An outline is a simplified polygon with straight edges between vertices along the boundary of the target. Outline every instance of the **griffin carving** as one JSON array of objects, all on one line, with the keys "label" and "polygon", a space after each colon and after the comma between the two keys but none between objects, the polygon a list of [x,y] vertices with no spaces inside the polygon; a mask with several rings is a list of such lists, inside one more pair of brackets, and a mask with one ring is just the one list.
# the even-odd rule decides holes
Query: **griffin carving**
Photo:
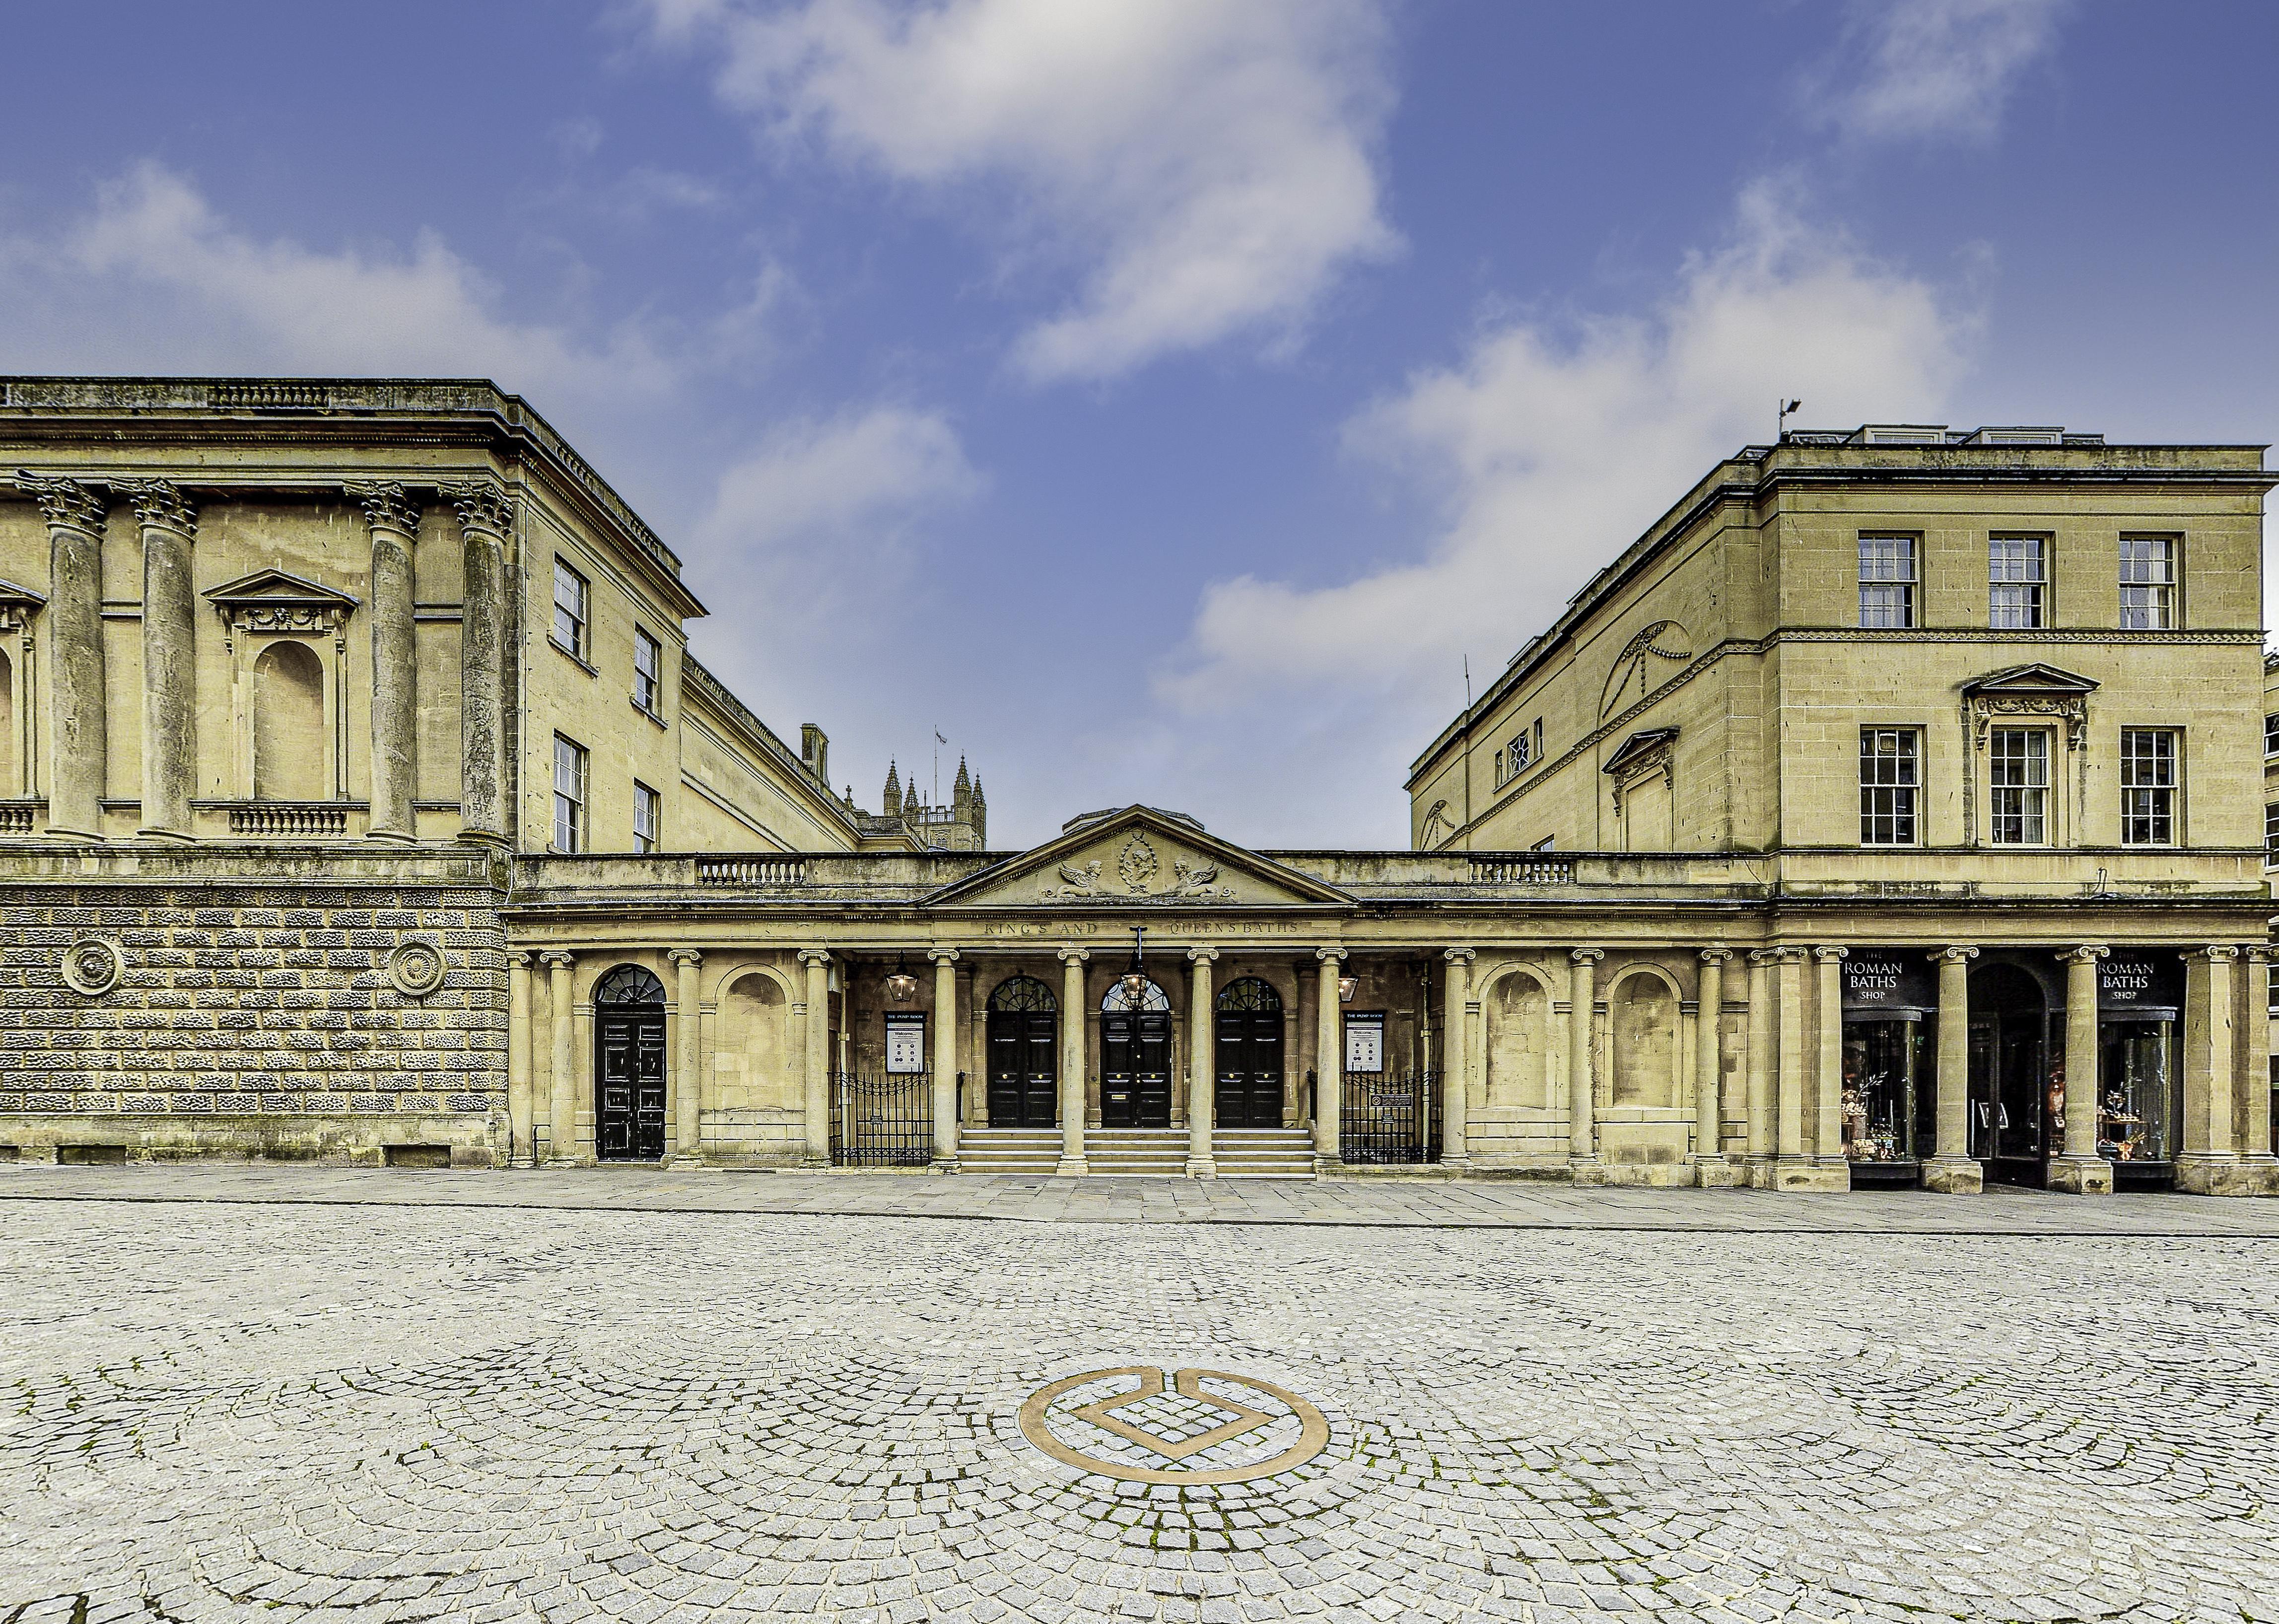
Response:
[{"label": "griffin carving", "polygon": [[1059,873],[1067,885],[1067,894],[1087,895],[1100,895],[1098,882],[1102,865],[1101,861],[1096,859],[1081,867],[1066,864],[1060,865]]},{"label": "griffin carving", "polygon": [[1175,857],[1172,864],[1176,878],[1172,894],[1184,897],[1206,895],[1218,879],[1219,869],[1216,864],[1206,863],[1192,868],[1184,859]]}]

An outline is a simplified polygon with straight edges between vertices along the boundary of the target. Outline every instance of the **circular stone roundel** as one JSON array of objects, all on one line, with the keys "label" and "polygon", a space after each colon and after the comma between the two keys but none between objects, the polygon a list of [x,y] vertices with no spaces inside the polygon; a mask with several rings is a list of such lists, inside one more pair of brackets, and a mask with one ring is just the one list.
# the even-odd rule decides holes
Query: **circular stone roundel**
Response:
[{"label": "circular stone roundel", "polygon": [[85,995],[100,995],[115,988],[122,979],[125,968],[122,952],[115,943],[102,938],[84,938],[73,942],[64,954],[60,970],[65,983],[75,991]]},{"label": "circular stone roundel", "polygon": [[447,966],[438,947],[426,942],[413,941],[402,944],[392,952],[388,961],[388,975],[398,992],[408,997],[423,998],[438,990],[444,979]]},{"label": "circular stone roundel", "polygon": [[1157,1484],[1213,1484],[1239,1482],[1289,1470],[1316,1456],[1329,1442],[1329,1425],[1319,1410],[1293,1392],[1258,1379],[1201,1368],[1182,1368],[1170,1375],[1153,1366],[1094,1370],[1054,1382],[1032,1393],[1020,1408],[1019,1423],[1024,1435],[1043,1452],[1078,1469],[1125,1481]]}]

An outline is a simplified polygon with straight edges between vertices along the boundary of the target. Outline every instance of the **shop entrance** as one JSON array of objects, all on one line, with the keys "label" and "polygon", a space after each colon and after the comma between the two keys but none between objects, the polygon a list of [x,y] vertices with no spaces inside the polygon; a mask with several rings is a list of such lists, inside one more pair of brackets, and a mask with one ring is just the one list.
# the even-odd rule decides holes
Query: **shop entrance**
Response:
[{"label": "shop entrance", "polygon": [[1169,998],[1162,987],[1150,980],[1134,1000],[1119,977],[1103,1000],[1101,1011],[1101,1124],[1103,1128],[1169,1128],[1171,1115],[1171,1026]]},{"label": "shop entrance", "polygon": [[1933,1096],[1928,1076],[1928,1015],[1934,999],[1929,963],[1920,952],[1864,946],[1854,948],[1843,961],[1842,1140],[1854,1189],[1913,1186],[1920,1176],[1920,1158],[1931,1141]]},{"label": "shop entrance", "polygon": [[596,985],[595,995],[596,1041],[595,1147],[602,1161],[659,1160],[664,1154],[666,1107],[664,1070],[666,1012],[664,987],[654,974],[638,966],[624,964],[607,973]]},{"label": "shop entrance", "polygon": [[1032,977],[1017,977],[1001,983],[991,995],[986,1018],[988,1070],[987,1110],[989,1126],[1049,1128],[1057,1124],[1057,1005],[1048,986]]},{"label": "shop entrance", "polygon": [[2053,1138],[2062,1133],[2062,1080],[2053,1072],[2050,1061],[2048,1005],[2041,986],[2030,974],[2016,965],[1997,963],[1977,970],[1969,979],[1968,1066],[1970,1154],[1981,1161],[1990,1180],[2038,1187],[2046,1184],[2046,1164]]},{"label": "shop entrance", "polygon": [[2164,1189],[2173,1187],[2180,1095],[2174,1085],[2178,1026],[2184,982],[2182,959],[2175,953],[2115,949],[2099,966],[2099,1068],[2098,1082],[2098,1153],[2111,1161],[2116,1190]]},{"label": "shop entrance", "polygon": [[1281,1000],[1270,984],[1255,977],[1232,981],[1217,996],[1216,1014],[1216,1125],[1232,1129],[1280,1128],[1283,1124],[1284,1078],[1284,1018]]}]

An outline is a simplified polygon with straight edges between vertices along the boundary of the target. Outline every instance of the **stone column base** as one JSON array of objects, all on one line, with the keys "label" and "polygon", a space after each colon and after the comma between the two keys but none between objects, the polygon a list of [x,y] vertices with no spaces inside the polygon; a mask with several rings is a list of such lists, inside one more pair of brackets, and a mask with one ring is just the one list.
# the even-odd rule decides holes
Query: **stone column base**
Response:
[{"label": "stone column base", "polygon": [[1472,1161],[1468,1153],[1453,1156],[1444,1155],[1439,1165],[1446,1175],[1452,1177],[1468,1176],[1472,1169]]},{"label": "stone column base", "polygon": [[527,1154],[510,1159],[508,1165],[510,1168],[522,1169],[535,1168],[539,1164],[533,1157]]},{"label": "stone column base", "polygon": [[1570,1154],[1569,1163],[1572,1182],[1578,1185],[1604,1186],[1610,1182],[1608,1168],[1594,1154],[1577,1158]]},{"label": "stone column base", "polygon": [[1211,1157],[1200,1157],[1190,1155],[1183,1163],[1183,1172],[1186,1176],[1195,1178],[1217,1178],[1218,1173],[1215,1160]]},{"label": "stone column base", "polygon": [[1970,1158],[1938,1156],[1923,1165],[1921,1187],[1934,1192],[1958,1195],[1979,1194],[1984,1191],[1984,1172],[1982,1164]]},{"label": "stone column base", "polygon": [[1746,1183],[1745,1169],[1721,1154],[1692,1158],[1696,1186],[1701,1188],[1736,1188]]},{"label": "stone column base", "polygon": [[1848,1192],[1850,1186],[1849,1163],[1824,1161],[1812,1157],[1776,1157],[1768,1168],[1770,1177],[1767,1187],[1780,1192],[1811,1193]]},{"label": "stone column base", "polygon": [[598,1159],[570,1157],[552,1159],[542,1164],[545,1168],[552,1169],[567,1168],[590,1168],[599,1165]]},{"label": "stone column base", "polygon": [[2175,1189],[2183,1192],[2221,1196],[2255,1196],[2279,1193],[2279,1163],[2269,1157],[2188,1153],[2177,1160]]},{"label": "stone column base", "polygon": [[2084,1157],[2061,1156],[2051,1159],[2047,1168],[2047,1189],[2056,1192],[2086,1195],[2111,1195],[2114,1187],[2113,1165],[2104,1158],[2092,1155]]},{"label": "stone column base", "polygon": [[940,1175],[954,1175],[962,1172],[961,1163],[955,1153],[943,1157],[936,1157],[930,1164],[929,1171]]},{"label": "stone column base", "polygon": [[1090,1171],[1087,1159],[1082,1156],[1072,1157],[1064,1155],[1059,1159],[1055,1168],[1055,1176],[1086,1176]]},{"label": "stone column base", "polygon": [[1313,1169],[1316,1177],[1341,1176],[1347,1169],[1341,1157],[1324,1154],[1317,1152],[1313,1158]]}]

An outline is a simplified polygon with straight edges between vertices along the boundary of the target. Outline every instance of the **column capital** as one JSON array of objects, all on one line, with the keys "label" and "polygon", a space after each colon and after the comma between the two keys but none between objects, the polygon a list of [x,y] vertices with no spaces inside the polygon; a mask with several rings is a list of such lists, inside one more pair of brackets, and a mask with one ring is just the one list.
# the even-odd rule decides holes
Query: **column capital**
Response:
[{"label": "column capital", "polygon": [[453,504],[462,531],[484,533],[503,541],[511,532],[515,501],[500,486],[487,479],[470,482],[443,484],[438,486],[439,496]]},{"label": "column capital", "polygon": [[1592,948],[1579,948],[1569,951],[1570,963],[1577,965],[1595,965],[1606,957],[1605,950]]},{"label": "column capital", "polygon": [[1469,966],[1477,960],[1477,949],[1459,947],[1444,950],[1443,957],[1445,961],[1452,966],[1459,965]]},{"label": "column capital", "polygon": [[1755,967],[1778,962],[1782,950],[1776,948],[1761,948],[1750,949],[1746,955],[1748,961]]},{"label": "column capital", "polygon": [[1322,963],[1333,964],[1341,962],[1348,957],[1347,950],[1339,946],[1326,946],[1315,949],[1315,958]]},{"label": "column capital", "polygon": [[1848,955],[1849,948],[1842,946],[1821,946],[1812,949],[1813,955],[1822,963],[1840,961]]},{"label": "column capital", "polygon": [[803,949],[798,951],[797,957],[801,964],[810,969],[826,966],[832,961],[830,952],[820,949]]},{"label": "column capital", "polygon": [[510,949],[506,955],[510,964],[516,968],[526,968],[533,961],[533,955],[529,950]]},{"label": "column capital", "polygon": [[550,969],[567,969],[574,961],[575,954],[566,950],[556,949],[541,951],[539,955],[540,961]]},{"label": "column capital", "polygon": [[1065,965],[1082,964],[1091,957],[1090,949],[1071,946],[1064,946],[1055,950],[1057,958]]},{"label": "column capital", "polygon": [[129,497],[140,525],[146,529],[160,529],[195,540],[196,529],[196,509],[168,479],[152,478],[120,479],[111,482],[113,492]]},{"label": "column capital", "polygon": [[52,528],[68,528],[100,536],[107,508],[104,496],[82,482],[67,477],[38,475],[21,468],[16,471],[13,481],[19,491],[32,497],[41,509],[44,520]]},{"label": "column capital", "polygon": [[927,949],[927,958],[936,965],[954,964],[960,959],[960,951],[953,947],[932,946]]},{"label": "column capital", "polygon": [[2059,953],[2057,956],[2063,961],[2081,963],[2091,963],[2109,956],[2110,947],[2100,944],[2084,944]]},{"label": "column capital", "polygon": [[1721,946],[1713,946],[1700,950],[1698,956],[1700,962],[1706,965],[1723,965],[1731,961],[1735,955],[1733,950]]},{"label": "column capital", "polygon": [[1186,957],[1192,963],[1207,964],[1215,961],[1220,955],[1220,950],[1214,946],[1196,946],[1186,950]]},{"label": "column capital", "polygon": [[692,948],[682,947],[669,949],[667,956],[670,961],[677,965],[685,964],[694,966],[702,963],[703,955],[701,951]]},{"label": "column capital", "polygon": [[1974,946],[1952,946],[1935,950],[1929,955],[1933,961],[1951,964],[1965,964],[1979,956],[1979,949]]},{"label": "column capital", "polygon": [[384,530],[401,534],[408,542],[416,540],[420,511],[402,484],[391,481],[349,482],[342,486],[345,494],[362,506],[369,529],[375,531]]},{"label": "column capital", "polygon": [[2199,950],[2194,956],[2203,956],[2212,962],[2227,962],[2237,960],[2243,951],[2237,945],[2214,944]]}]

